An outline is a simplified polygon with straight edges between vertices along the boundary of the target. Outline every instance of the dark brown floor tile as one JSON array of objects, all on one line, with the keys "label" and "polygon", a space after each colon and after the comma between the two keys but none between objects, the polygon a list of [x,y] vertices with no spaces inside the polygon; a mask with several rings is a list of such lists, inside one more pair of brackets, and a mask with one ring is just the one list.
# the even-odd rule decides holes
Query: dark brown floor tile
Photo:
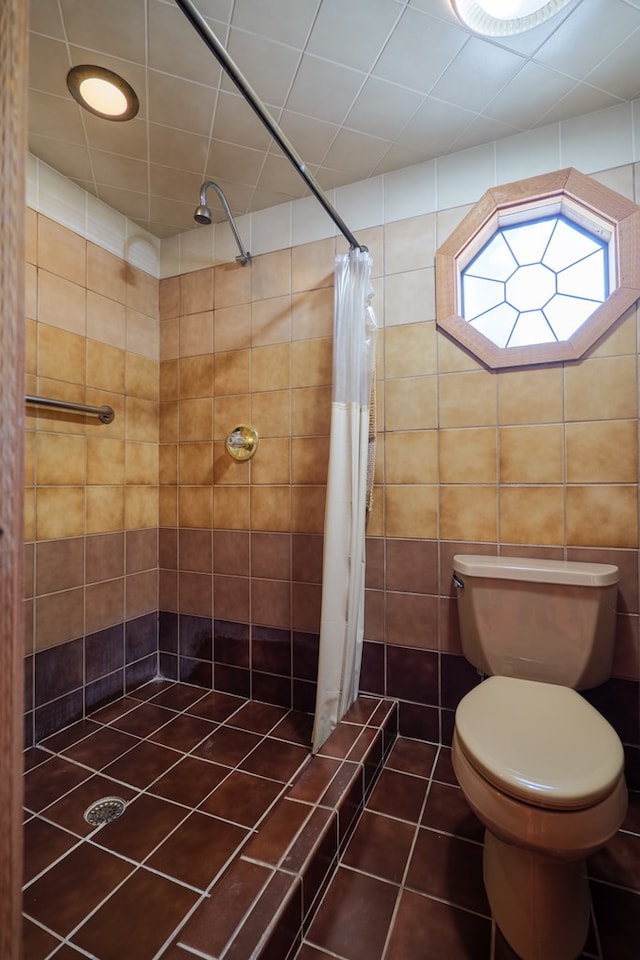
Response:
[{"label": "dark brown floor tile", "polygon": [[256,733],[266,734],[289,712],[284,708],[257,701],[247,701],[233,716],[231,722],[233,726]]},{"label": "dark brown floor tile", "polygon": [[361,726],[353,724],[340,723],[334,730],[319,750],[319,755],[333,757],[338,759],[347,757],[354,744],[361,732]]},{"label": "dark brown floor tile", "polygon": [[270,736],[276,738],[282,739],[302,745],[310,749],[313,726],[313,716],[296,711],[290,711],[272,730]]},{"label": "dark brown floor tile", "polygon": [[84,819],[84,813],[90,805],[105,797],[116,796],[126,801],[130,800],[135,795],[134,791],[124,785],[100,775],[94,775],[73,790],[60,800],[49,806],[42,815],[48,819],[83,838],[97,829]]},{"label": "dark brown floor tile", "polygon": [[621,829],[627,832],[640,834],[640,791],[629,791],[628,796],[628,807],[626,816]]},{"label": "dark brown floor tile", "polygon": [[313,756],[298,775],[287,795],[291,798],[315,804],[325,792],[329,784],[340,767],[340,761],[335,759]]},{"label": "dark brown floor tile", "polygon": [[219,728],[193,751],[196,756],[232,767],[238,765],[246,756],[261,740],[261,736],[250,732],[231,728],[224,726]]},{"label": "dark brown floor tile", "polygon": [[149,788],[151,793],[158,795],[190,807],[196,807],[216,787],[229,775],[229,768],[212,762],[190,757],[185,757],[169,770]]},{"label": "dark brown floor tile", "polygon": [[125,755],[112,763],[102,771],[105,775],[143,789],[164,773],[180,759],[180,754],[166,747],[146,741],[138,741],[138,745]]},{"label": "dark brown floor tile", "polygon": [[90,714],[90,718],[101,723],[110,723],[124,714],[140,705],[140,700],[130,696],[125,696],[96,710]]},{"label": "dark brown floor tile", "polygon": [[444,832],[474,840],[481,843],[484,837],[484,828],[469,806],[460,788],[434,781],[429,790],[425,807],[421,821],[422,825]]},{"label": "dark brown floor tile", "polygon": [[278,864],[312,810],[308,805],[289,800],[285,798],[276,804],[262,823],[258,833],[251,838],[243,852],[248,858],[274,866]]},{"label": "dark brown floor tile", "polygon": [[334,958],[325,953],[325,952],[307,944],[303,943],[294,960],[334,960]]},{"label": "dark brown floor tile", "polygon": [[[287,956],[295,935],[301,928],[302,917],[300,880],[290,875],[276,870],[225,954],[225,960],[245,960],[249,957],[259,956],[265,960],[273,960]],[[269,931],[266,942],[261,944],[267,930]]]},{"label": "dark brown floor tile", "polygon": [[216,724],[199,717],[181,714],[151,735],[150,740],[187,753],[207,737],[211,735],[216,728]]},{"label": "dark brown floor tile", "polygon": [[25,773],[33,769],[43,763],[50,758],[51,754],[37,746],[26,749],[23,753],[23,768]]},{"label": "dark brown floor tile", "polygon": [[141,738],[145,738],[175,717],[175,712],[151,703],[143,703],[122,716],[112,721],[111,727]]},{"label": "dark brown floor tile", "polygon": [[428,785],[428,781],[408,774],[404,774],[384,768],[368,800],[367,805],[370,809],[401,819],[416,823],[419,819]]},{"label": "dark brown floor tile", "polygon": [[436,745],[403,737],[398,737],[385,763],[387,768],[427,778],[431,776],[438,749]]},{"label": "dark brown floor tile", "polygon": [[638,932],[640,913],[640,894],[615,888],[603,883],[591,882],[591,890],[597,928],[601,943],[603,956],[608,960],[637,960],[638,950]]},{"label": "dark brown floor tile", "polygon": [[619,833],[601,850],[589,859],[588,868],[589,875],[594,878],[636,891],[640,893],[640,836]]},{"label": "dark brown floor tile", "polygon": [[138,862],[144,860],[189,813],[186,809],[159,798],[143,794],[132,800],[120,817],[102,826],[92,838],[92,842]]},{"label": "dark brown floor tile", "polygon": [[199,809],[225,820],[229,820],[244,826],[254,827],[282,790],[281,783],[234,770],[210,795],[201,805]]},{"label": "dark brown floor tile", "polygon": [[184,950],[179,946],[175,944],[171,944],[161,955],[161,960],[194,960],[194,956],[192,952]]},{"label": "dark brown floor tile", "polygon": [[70,762],[60,757],[54,756],[27,773],[24,778],[24,803],[27,808],[35,812],[39,812],[61,797],[74,787],[91,776],[91,771]]},{"label": "dark brown floor tile", "polygon": [[197,894],[163,877],[139,868],[83,926],[73,937],[73,942],[83,949],[103,960],[122,960],[127,957],[137,960],[152,960],[198,898]]},{"label": "dark brown floor tile", "polygon": [[339,866],[328,888],[307,935],[307,940],[317,946],[350,960],[380,960],[398,893],[398,887]]},{"label": "dark brown floor tile", "polygon": [[460,909],[406,890],[402,893],[398,912],[395,919],[385,960],[456,960],[488,960],[490,954],[491,922]]},{"label": "dark brown floor tile", "polygon": [[81,922],[134,868],[131,864],[87,843],[83,843],[25,889],[23,902],[25,913],[60,935],[65,936]]},{"label": "dark brown floor tile", "polygon": [[240,765],[240,769],[266,777],[286,782],[290,780],[309,757],[309,750],[299,745],[280,741],[267,737],[254,749]]},{"label": "dark brown floor tile", "polygon": [[44,960],[49,957],[52,951],[60,941],[51,934],[27,918],[23,916],[22,939],[22,953],[24,960]]},{"label": "dark brown floor tile", "polygon": [[244,699],[220,692],[212,691],[188,708],[186,712],[191,715],[199,716],[205,719],[219,723],[223,722],[227,719],[246,702]]},{"label": "dark brown floor tile", "polygon": [[54,752],[60,752],[66,748],[101,729],[101,724],[88,719],[82,719],[66,728],[42,741],[42,746]]},{"label": "dark brown floor tile", "polygon": [[147,866],[199,889],[205,890],[248,836],[248,830],[197,812],[191,814],[155,852],[146,862]]},{"label": "dark brown floor tile", "polygon": [[23,839],[24,843],[24,855],[23,882],[27,883],[49,866],[78,842],[78,838],[54,825],[35,817],[24,825]]},{"label": "dark brown floor tile", "polygon": [[[329,851],[329,861],[333,860],[337,850],[337,837],[336,816],[335,812],[321,807],[315,807],[301,828],[280,864],[280,868],[292,872],[300,872],[319,852],[319,848],[328,836],[327,847]],[[306,875],[304,882],[306,888]]]},{"label": "dark brown floor tile", "polygon": [[437,897],[489,917],[490,911],[485,892],[482,876],[482,846],[460,838],[448,836],[420,827],[405,881],[406,886],[425,894]]},{"label": "dark brown floor tile", "polygon": [[368,723],[379,705],[380,701],[378,698],[370,698],[362,696],[356,699],[345,715],[343,721],[353,723],[364,725]]},{"label": "dark brown floor tile", "polygon": [[440,750],[433,774],[435,780],[457,786],[458,782],[453,769],[451,758],[451,748],[441,745]]},{"label": "dark brown floor tile", "polygon": [[340,802],[355,783],[360,782],[362,791],[362,772],[360,766],[350,761],[343,761],[321,798],[321,803],[326,806],[335,807]]},{"label": "dark brown floor tile", "polygon": [[128,696],[139,701],[142,700],[150,700],[165,691],[169,691],[176,686],[175,682],[167,679],[159,678],[155,678],[129,692]]},{"label": "dark brown floor tile", "polygon": [[234,862],[213,889],[210,897],[204,900],[198,907],[179,936],[178,942],[199,951],[203,954],[219,955],[222,951],[271,875],[271,871],[264,866],[239,859]]},{"label": "dark brown floor tile", "polygon": [[170,688],[166,689],[162,692],[153,698],[153,703],[157,705],[167,707],[179,711],[186,710],[206,695],[209,692],[203,687],[192,686],[187,684],[175,684]]},{"label": "dark brown floor tile", "polygon": [[134,746],[139,743],[139,739],[109,727],[102,727],[100,730],[74,745],[62,751],[63,755],[68,758],[96,770],[101,770]]},{"label": "dark brown floor tile", "polygon": [[58,949],[51,959],[52,960],[83,960],[86,958],[86,954],[82,953],[78,950],[76,950],[68,944],[65,944]]},{"label": "dark brown floor tile", "polygon": [[369,812],[365,810],[350,840],[342,857],[342,862],[346,865],[394,883],[401,883],[408,859],[416,828],[410,824],[396,821],[379,814]]}]

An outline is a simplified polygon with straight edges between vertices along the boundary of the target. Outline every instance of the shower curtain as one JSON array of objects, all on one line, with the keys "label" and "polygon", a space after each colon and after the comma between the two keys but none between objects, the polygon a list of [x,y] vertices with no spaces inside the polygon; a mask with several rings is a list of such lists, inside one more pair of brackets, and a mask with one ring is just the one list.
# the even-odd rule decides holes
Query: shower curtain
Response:
[{"label": "shower curtain", "polygon": [[369,452],[375,448],[370,441],[369,424],[377,326],[370,302],[373,292],[370,285],[372,259],[368,251],[355,248],[347,254],[337,256],[335,264],[333,370],[333,391],[324,539],[323,580],[317,695],[312,750],[317,752],[357,696],[362,652],[364,622],[365,526],[368,486],[372,482],[373,472]]}]

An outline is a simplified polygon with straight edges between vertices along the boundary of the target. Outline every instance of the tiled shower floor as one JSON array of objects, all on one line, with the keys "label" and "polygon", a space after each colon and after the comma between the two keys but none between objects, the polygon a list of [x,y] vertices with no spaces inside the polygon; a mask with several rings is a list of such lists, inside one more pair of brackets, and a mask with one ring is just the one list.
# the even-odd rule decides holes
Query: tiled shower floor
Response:
[{"label": "tiled shower floor", "polygon": [[[312,719],[304,714],[187,685],[155,681],[26,752],[25,823],[24,960],[160,960],[192,960],[199,955],[177,945],[185,918],[211,896],[220,877],[307,762]],[[398,737],[295,958],[300,960],[513,960],[514,956],[490,920],[481,877],[481,830],[455,784],[447,748]],[[637,960],[640,925],[640,803],[635,795],[624,828],[608,850],[591,861],[596,916],[585,956],[616,960]],[[129,802],[122,818],[95,829],[83,820],[84,809],[97,798],[113,794]]]}]

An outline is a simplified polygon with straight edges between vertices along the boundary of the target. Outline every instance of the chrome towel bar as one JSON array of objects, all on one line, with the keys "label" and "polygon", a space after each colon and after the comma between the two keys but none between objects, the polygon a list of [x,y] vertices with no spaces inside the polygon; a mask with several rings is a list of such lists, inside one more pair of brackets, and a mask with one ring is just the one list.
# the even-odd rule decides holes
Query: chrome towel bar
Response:
[{"label": "chrome towel bar", "polygon": [[67,401],[27,395],[24,400],[28,404],[53,407],[73,412],[85,413],[97,416],[100,421],[105,424],[111,423],[115,416],[113,408],[107,405],[95,406],[83,404]]}]

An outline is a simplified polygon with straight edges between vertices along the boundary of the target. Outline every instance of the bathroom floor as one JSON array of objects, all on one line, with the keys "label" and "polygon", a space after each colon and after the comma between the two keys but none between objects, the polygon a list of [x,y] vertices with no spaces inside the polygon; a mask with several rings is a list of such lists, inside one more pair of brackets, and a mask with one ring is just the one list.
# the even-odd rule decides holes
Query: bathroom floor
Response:
[{"label": "bathroom floor", "polygon": [[[24,960],[193,960],[197,954],[173,945],[186,918],[211,894],[217,881],[308,760],[312,718],[305,714],[168,681],[155,681],[26,751],[25,818]],[[480,827],[455,784],[447,748],[398,737],[296,955],[297,960],[514,960],[514,955],[491,923],[482,883]],[[625,826],[608,849],[590,863],[595,906],[594,924],[584,956],[613,960],[636,960],[640,914],[640,798],[634,794]],[[98,798],[115,796],[128,802],[123,815],[102,827],[85,822],[84,811]]]}]

